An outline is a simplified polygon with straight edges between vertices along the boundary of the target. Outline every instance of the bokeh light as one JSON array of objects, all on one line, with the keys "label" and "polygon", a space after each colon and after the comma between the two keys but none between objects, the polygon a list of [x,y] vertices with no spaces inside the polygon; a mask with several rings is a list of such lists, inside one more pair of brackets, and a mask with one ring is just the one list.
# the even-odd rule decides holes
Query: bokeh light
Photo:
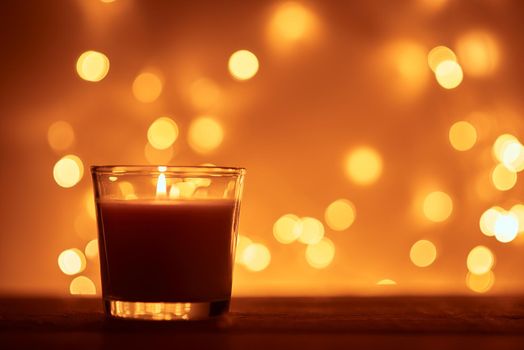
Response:
[{"label": "bokeh light", "polygon": [[277,241],[284,244],[288,244],[294,242],[301,234],[301,230],[302,228],[300,219],[296,215],[290,214],[285,214],[276,221],[273,226],[273,235]]},{"label": "bokeh light", "polygon": [[163,89],[163,82],[162,78],[158,75],[152,72],[143,72],[138,75],[135,79],[132,85],[132,90],[135,97],[138,101],[145,103],[149,103],[153,102],[158,99]]},{"label": "bokeh light", "polygon": [[426,267],[431,265],[435,260],[437,256],[437,250],[435,246],[431,241],[425,240],[420,240],[413,244],[410,250],[410,258],[413,264],[419,267]]},{"label": "bokeh light", "polygon": [[302,4],[290,1],[281,3],[275,10],[269,22],[269,33],[272,43],[279,45],[289,44],[300,41],[309,37],[313,34],[315,29],[317,20],[313,12],[308,9]]},{"label": "bokeh light", "polygon": [[86,260],[84,255],[79,249],[73,248],[62,251],[58,257],[58,264],[61,271],[65,274],[69,275],[73,275],[77,274],[81,272],[85,269],[86,265]]},{"label": "bokeh light", "polygon": [[490,237],[495,235],[495,225],[500,215],[505,212],[502,208],[498,207],[492,207],[483,212],[480,218],[479,223],[481,232],[485,235]]},{"label": "bokeh light", "polygon": [[53,169],[53,176],[57,184],[62,187],[66,188],[70,188],[76,185],[82,178],[84,169],[83,168],[83,164],[81,160],[78,156],[72,155],[66,155],[56,162]]},{"label": "bokeh light", "polygon": [[470,272],[475,274],[480,275],[484,274],[491,270],[495,262],[495,258],[493,254],[490,249],[484,246],[479,245],[473,248],[469,253],[467,257],[467,267]]},{"label": "bokeh light", "polygon": [[76,69],[79,76],[84,80],[92,82],[97,82],[101,80],[108,74],[110,65],[108,57],[104,54],[100,52],[94,51],[86,51],[80,55],[77,61],[76,65]]},{"label": "bokeh light", "polygon": [[379,153],[372,148],[365,146],[359,147],[350,152],[346,158],[345,163],[345,169],[348,176],[352,181],[359,185],[369,185],[377,181],[382,172],[382,159]]},{"label": "bokeh light", "polygon": [[302,243],[311,245],[320,242],[323,237],[324,237],[325,231],[323,224],[318,219],[311,217],[302,217],[299,222],[300,231],[300,235],[297,240]]},{"label": "bokeh light", "polygon": [[163,150],[171,147],[176,140],[178,136],[179,132],[177,124],[170,118],[166,117],[160,117],[153,122],[148,129],[147,136],[149,142],[155,149]]},{"label": "bokeh light", "polygon": [[305,253],[307,263],[312,267],[317,269],[321,269],[326,267],[331,264],[334,258],[335,254],[335,246],[331,240],[324,236],[319,242],[315,244],[311,244],[307,246]]},{"label": "bokeh light", "polygon": [[382,286],[388,286],[397,285],[397,282],[391,279],[381,279],[383,280],[379,280],[376,284]]},{"label": "bokeh light", "polygon": [[513,188],[517,181],[517,174],[513,171],[512,171],[507,168],[502,164],[497,164],[493,170],[491,174],[491,180],[495,188],[500,191],[507,191]]},{"label": "bokeh light", "polygon": [[204,116],[196,119],[191,122],[188,133],[188,142],[191,148],[198,153],[209,153],[219,147],[223,140],[224,134],[222,127],[213,117]]},{"label": "bokeh light", "polygon": [[514,213],[510,212],[506,212],[499,215],[495,223],[494,232],[494,236],[499,242],[506,243],[510,242],[515,239],[519,231],[519,222],[518,218]]},{"label": "bokeh light", "polygon": [[516,137],[510,134],[501,134],[495,141],[493,145],[492,150],[493,155],[497,161],[501,162],[507,169],[514,172],[518,172],[524,170],[524,147]]},{"label": "bokeh light", "polygon": [[233,53],[230,58],[228,64],[229,71],[232,76],[236,79],[241,81],[250,79],[255,76],[259,69],[259,62],[256,56],[251,52],[247,50],[240,50]]},{"label": "bokeh light", "polygon": [[430,51],[428,55],[428,64],[433,72],[435,72],[438,65],[444,61],[450,60],[453,61],[457,61],[456,56],[454,52],[449,48],[445,46],[437,46]]},{"label": "bokeh light", "polygon": [[68,122],[64,121],[57,121],[49,126],[47,137],[49,145],[53,150],[58,151],[63,151],[69,148],[74,143],[75,139],[75,135],[74,131],[72,127]]},{"label": "bokeh light", "polygon": [[477,140],[477,132],[474,126],[470,123],[466,121],[458,121],[452,125],[449,131],[449,140],[453,148],[459,151],[465,151],[471,149],[475,144]]},{"label": "bokeh light", "polygon": [[452,89],[457,87],[462,82],[463,78],[463,74],[461,66],[457,62],[450,60],[446,60],[440,63],[439,63],[435,70],[435,76],[437,81],[443,88],[448,89]]},{"label": "bokeh light", "polygon": [[85,254],[85,256],[89,259],[96,259],[98,256],[98,241],[97,239],[93,239],[87,243],[84,250]]},{"label": "bokeh light", "polygon": [[69,289],[71,295],[95,295],[96,293],[96,289],[95,285],[92,280],[85,276],[78,276],[71,281]]},{"label": "bokeh light", "polygon": [[325,211],[325,220],[328,226],[333,230],[338,231],[342,231],[348,229],[353,223],[355,219],[356,215],[356,211],[354,206],[352,202],[346,199],[337,199],[328,206]]},{"label": "bokeh light", "polygon": [[486,273],[481,275],[474,274],[469,271],[466,276],[466,284],[468,288],[475,292],[480,293],[484,293],[490,290],[494,284],[495,280],[494,274],[491,270]]},{"label": "bokeh light", "polygon": [[423,204],[423,212],[426,218],[433,222],[442,222],[449,218],[453,210],[453,202],[451,198],[447,193],[440,191],[435,191],[428,194],[425,198]]},{"label": "bokeh light", "polygon": [[265,245],[258,243],[251,243],[245,248],[242,256],[242,260],[245,267],[249,270],[257,272],[261,271],[267,268],[270,263],[271,259],[271,255],[269,249]]},{"label": "bokeh light", "polygon": [[122,196],[126,199],[135,199],[136,197],[135,190],[133,184],[127,181],[118,181],[118,186],[121,192]]},{"label": "bokeh light", "polygon": [[236,243],[235,262],[237,264],[244,264],[244,253],[246,248],[250,245],[251,245],[252,241],[250,238],[244,235],[240,234],[238,234]]},{"label": "bokeh light", "polygon": [[215,106],[220,99],[221,95],[221,91],[219,87],[215,82],[210,79],[206,78],[200,78],[192,83],[190,89],[190,98],[193,105],[196,109],[205,111],[210,109]]},{"label": "bokeh light", "polygon": [[481,77],[489,75],[495,72],[499,65],[500,57],[500,51],[498,43],[494,36],[487,32],[478,30],[474,31],[468,32],[458,38],[456,46],[459,59],[462,63],[467,74],[477,77]]},{"label": "bokeh light", "polygon": [[510,212],[514,214],[517,217],[519,225],[519,232],[523,232],[524,230],[524,204],[519,203],[511,207]]}]

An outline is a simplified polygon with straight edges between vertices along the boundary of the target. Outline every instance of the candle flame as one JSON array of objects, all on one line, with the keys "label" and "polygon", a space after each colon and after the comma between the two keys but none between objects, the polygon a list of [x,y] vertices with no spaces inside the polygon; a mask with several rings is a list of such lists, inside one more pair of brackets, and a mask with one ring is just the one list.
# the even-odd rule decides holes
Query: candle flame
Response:
[{"label": "candle flame", "polygon": [[166,178],[164,173],[161,173],[158,178],[156,190],[156,196],[159,197],[165,197],[167,193],[167,191]]}]

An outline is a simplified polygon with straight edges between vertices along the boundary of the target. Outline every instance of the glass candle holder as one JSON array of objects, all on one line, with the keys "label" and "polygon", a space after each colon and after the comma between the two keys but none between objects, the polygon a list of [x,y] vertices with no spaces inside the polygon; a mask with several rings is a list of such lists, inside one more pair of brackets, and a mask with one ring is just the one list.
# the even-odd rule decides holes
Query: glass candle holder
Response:
[{"label": "glass candle holder", "polygon": [[245,169],[225,167],[117,166],[91,166],[97,212],[102,291],[106,315],[115,318],[150,320],[187,320],[204,319],[226,313],[229,309],[239,213]]}]

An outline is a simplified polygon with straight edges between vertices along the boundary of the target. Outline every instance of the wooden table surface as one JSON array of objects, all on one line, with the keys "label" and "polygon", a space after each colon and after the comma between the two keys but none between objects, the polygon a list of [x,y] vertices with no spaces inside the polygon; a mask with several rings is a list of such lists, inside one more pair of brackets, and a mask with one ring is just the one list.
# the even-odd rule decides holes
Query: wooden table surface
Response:
[{"label": "wooden table surface", "polygon": [[97,349],[101,348],[116,349],[126,348],[205,349],[341,349],[432,349],[447,350],[451,348],[472,349],[524,349],[524,297],[348,297],[324,298],[233,298],[231,313],[227,316],[213,321],[185,322],[157,322],[109,321],[103,316],[101,300],[89,298],[20,298],[2,297],[0,301],[0,349],[28,348],[33,349]]}]

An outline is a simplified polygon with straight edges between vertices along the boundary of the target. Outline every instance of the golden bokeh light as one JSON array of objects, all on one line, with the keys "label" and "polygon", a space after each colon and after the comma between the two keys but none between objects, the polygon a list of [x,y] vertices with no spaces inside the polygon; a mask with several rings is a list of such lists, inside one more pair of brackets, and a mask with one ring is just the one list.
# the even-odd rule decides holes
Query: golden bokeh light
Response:
[{"label": "golden bokeh light", "polygon": [[258,272],[263,270],[267,268],[270,263],[271,259],[271,255],[269,249],[265,245],[258,243],[251,243],[245,248],[243,253],[242,258],[243,263],[246,268],[252,271]]},{"label": "golden bokeh light", "polygon": [[513,135],[506,133],[498,136],[493,145],[492,149],[492,153],[496,160],[502,163],[504,158],[504,153],[506,153],[508,149],[512,149],[512,144],[519,144],[518,139]]},{"label": "golden bokeh light", "polygon": [[397,285],[397,282],[391,279],[381,279],[383,280],[379,280],[376,284],[382,286],[388,286]]},{"label": "golden bokeh light", "polygon": [[499,215],[495,223],[494,230],[494,236],[499,242],[506,243],[513,241],[516,237],[519,231],[519,221],[517,215],[511,212],[507,212]]},{"label": "golden bokeh light", "polygon": [[448,89],[452,89],[457,87],[462,82],[463,78],[463,74],[461,66],[457,62],[450,60],[446,60],[440,63],[439,63],[435,70],[435,76],[437,81],[443,88]]},{"label": "golden bokeh light", "polygon": [[489,272],[479,275],[469,272],[467,273],[466,278],[466,284],[468,288],[475,292],[480,293],[484,293],[490,290],[494,284],[495,280],[494,273],[491,271],[487,271]]},{"label": "golden bokeh light", "polygon": [[335,254],[335,246],[331,240],[324,236],[319,242],[307,246],[305,253],[307,263],[312,267],[317,269],[321,269],[326,267],[330,265],[334,258]]},{"label": "golden bokeh light", "polygon": [[524,147],[516,137],[510,134],[501,134],[495,141],[492,148],[492,152],[495,159],[502,163],[508,170],[515,172],[519,172],[524,170]]},{"label": "golden bokeh light", "polygon": [[420,240],[413,244],[410,250],[410,258],[413,264],[419,267],[426,267],[431,265],[435,260],[437,256],[437,250],[435,246],[431,241],[425,240]]},{"label": "golden bokeh light", "polygon": [[188,142],[191,148],[198,153],[208,153],[219,147],[223,140],[224,134],[222,127],[214,118],[206,116],[196,118],[196,119],[191,122],[188,133]]},{"label": "golden bokeh light", "polygon": [[435,72],[438,65],[444,61],[450,60],[453,61],[457,61],[455,53],[449,48],[445,46],[437,46],[430,51],[428,55],[428,64],[433,72]]},{"label": "golden bokeh light", "polygon": [[94,51],[86,51],[80,55],[77,61],[76,65],[76,69],[79,76],[84,80],[92,82],[97,82],[101,80],[108,74],[110,65],[108,57],[104,54],[100,52]]},{"label": "golden bokeh light", "polygon": [[426,218],[433,222],[442,222],[449,218],[453,210],[453,202],[451,198],[447,193],[440,191],[435,191],[426,195],[423,202],[423,212]]},{"label": "golden bokeh light", "polygon": [[69,275],[73,275],[77,274],[81,272],[85,269],[86,265],[86,260],[84,255],[79,249],[73,248],[62,251],[58,257],[58,264],[61,271],[65,274]]},{"label": "golden bokeh light", "polygon": [[493,254],[490,249],[484,246],[479,245],[473,248],[469,253],[467,257],[467,267],[470,272],[477,275],[481,275],[486,273],[491,270],[495,262],[495,258]]},{"label": "golden bokeh light", "polygon": [[152,72],[141,72],[135,79],[132,85],[133,94],[138,101],[145,103],[149,103],[153,102],[158,99],[163,89],[163,79],[158,75]]},{"label": "golden bokeh light", "polygon": [[299,229],[300,235],[297,240],[302,243],[311,245],[320,242],[323,237],[324,237],[325,231],[323,224],[318,219],[311,217],[302,217],[299,222]]},{"label": "golden bokeh light", "polygon": [[255,76],[259,69],[259,62],[256,56],[251,52],[247,50],[240,50],[235,52],[230,56],[228,64],[228,68],[231,75],[236,79],[242,81],[250,79]]},{"label": "golden bokeh light", "polygon": [[68,122],[62,121],[57,121],[49,126],[47,137],[48,141],[51,148],[56,151],[63,151],[69,148],[74,143],[75,139],[75,135],[74,131],[72,127]]},{"label": "golden bokeh light", "polygon": [[519,203],[511,207],[510,212],[514,214],[517,217],[519,225],[519,232],[523,232],[524,230],[524,204]]},{"label": "golden bokeh light", "polygon": [[98,256],[98,241],[97,239],[93,239],[87,243],[84,250],[85,254],[85,256],[89,259],[96,259]]},{"label": "golden bokeh light", "polygon": [[92,280],[85,276],[78,276],[71,281],[69,289],[71,295],[95,295],[96,293],[96,289],[95,285]]},{"label": "golden bokeh light", "polygon": [[238,234],[236,244],[235,259],[235,263],[240,264],[244,264],[244,254],[245,250],[248,246],[252,244],[252,240],[248,237],[244,235],[240,234]]},{"label": "golden bokeh light", "polygon": [[317,20],[314,14],[300,3],[290,1],[281,3],[275,10],[269,22],[269,31],[270,39],[276,44],[282,45],[296,42],[311,36],[315,29]]},{"label": "golden bokeh light", "polygon": [[346,199],[338,199],[333,202],[326,208],[325,213],[325,220],[328,226],[333,230],[338,231],[342,231],[348,229],[352,225],[354,221],[356,216],[356,212],[355,207],[352,202]]},{"label": "golden bokeh light", "polygon": [[299,218],[295,215],[291,214],[285,214],[276,221],[273,226],[273,235],[277,241],[284,244],[288,244],[293,242],[300,236],[301,232],[301,222]]},{"label": "golden bokeh light", "polygon": [[206,78],[200,78],[192,83],[189,91],[192,105],[197,109],[203,111],[209,110],[217,104],[220,99],[221,95],[221,91],[219,87],[215,82],[210,79]]},{"label": "golden bokeh light", "polygon": [[121,192],[122,196],[126,199],[131,199],[136,198],[135,190],[133,184],[127,181],[120,181],[119,183],[118,181],[118,186]]},{"label": "golden bokeh light", "polygon": [[480,218],[479,223],[481,232],[485,235],[490,237],[495,235],[495,225],[499,217],[505,211],[499,207],[492,207],[483,212]]},{"label": "golden bokeh light", "polygon": [[345,160],[345,170],[348,177],[354,182],[359,185],[369,185],[377,181],[381,174],[383,166],[380,154],[372,148],[365,146],[354,149],[354,150],[349,153]]},{"label": "golden bokeh light", "polygon": [[498,43],[494,36],[487,32],[483,31],[471,31],[459,37],[456,44],[458,57],[462,63],[467,74],[477,77],[481,77],[489,75],[495,72],[499,65],[500,61],[500,51]]},{"label": "golden bokeh light", "polygon": [[65,188],[69,188],[74,186],[82,179],[84,170],[82,161],[78,156],[72,155],[66,155],[56,162],[53,169],[53,176],[55,180],[58,185]]},{"label": "golden bokeh light", "polygon": [[512,171],[507,168],[502,164],[497,164],[493,170],[491,174],[491,180],[495,188],[500,191],[507,191],[511,189],[516,185],[517,179],[517,174],[513,171]]},{"label": "golden bokeh light", "polygon": [[470,123],[466,121],[459,121],[454,123],[451,127],[449,131],[449,140],[453,148],[459,151],[465,151],[471,149],[475,144],[477,140],[477,132],[474,126]]},{"label": "golden bokeh light", "polygon": [[154,147],[148,142],[147,142],[144,148],[144,155],[146,159],[149,164],[169,164],[174,155],[174,151],[173,147],[169,147],[164,149],[158,149]]},{"label": "golden bokeh light", "polygon": [[178,136],[179,132],[177,124],[170,118],[166,117],[160,117],[153,122],[148,129],[147,136],[149,142],[155,149],[163,150],[171,147],[176,140]]}]

